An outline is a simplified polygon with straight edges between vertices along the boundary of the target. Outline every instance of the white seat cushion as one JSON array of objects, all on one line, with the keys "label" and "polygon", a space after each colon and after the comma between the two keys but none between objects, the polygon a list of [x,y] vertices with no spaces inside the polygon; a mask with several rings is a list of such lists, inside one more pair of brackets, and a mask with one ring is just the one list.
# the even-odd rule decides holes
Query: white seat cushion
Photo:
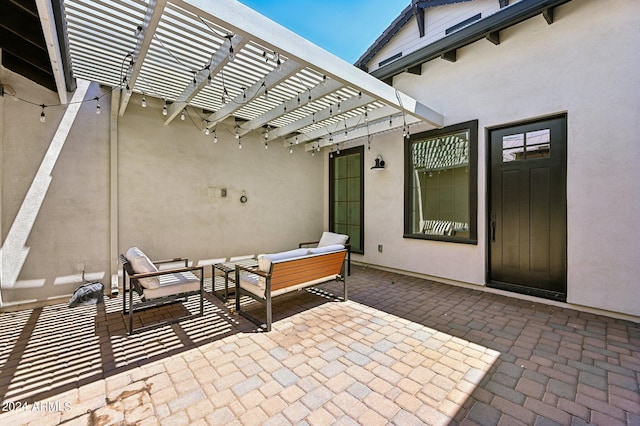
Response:
[{"label": "white seat cushion", "polygon": [[200,288],[200,280],[194,273],[188,271],[184,272],[174,273],[159,275],[159,288],[145,288],[143,294],[146,299],[150,299],[173,295],[176,294],[185,292],[198,291]]},{"label": "white seat cushion", "polygon": [[[126,253],[126,257],[130,264],[134,273],[144,273],[157,272],[158,270],[154,264],[150,260],[138,247],[130,247]],[[148,289],[156,289],[160,286],[160,282],[157,277],[150,277],[138,280],[141,286]]]},{"label": "white seat cushion", "polygon": [[317,247],[321,247],[333,245],[338,244],[345,245],[348,239],[348,235],[339,234],[325,231],[322,235]]}]

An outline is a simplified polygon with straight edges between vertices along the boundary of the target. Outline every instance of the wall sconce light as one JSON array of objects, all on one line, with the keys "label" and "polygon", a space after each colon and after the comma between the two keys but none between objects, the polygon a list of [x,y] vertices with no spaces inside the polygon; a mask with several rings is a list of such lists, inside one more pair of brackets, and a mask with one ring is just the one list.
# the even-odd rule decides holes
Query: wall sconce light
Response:
[{"label": "wall sconce light", "polygon": [[380,170],[384,169],[385,163],[380,154],[376,157],[374,166],[371,167],[371,170]]}]

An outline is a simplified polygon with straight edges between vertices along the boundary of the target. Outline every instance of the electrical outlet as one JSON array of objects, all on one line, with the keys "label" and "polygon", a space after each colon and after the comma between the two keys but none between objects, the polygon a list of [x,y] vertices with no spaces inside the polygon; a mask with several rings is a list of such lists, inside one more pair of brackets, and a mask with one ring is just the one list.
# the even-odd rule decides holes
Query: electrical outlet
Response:
[{"label": "electrical outlet", "polygon": [[227,197],[227,190],[226,188],[222,188],[221,191],[221,197],[223,198]]},{"label": "electrical outlet", "polygon": [[383,251],[383,246],[384,245],[380,244],[378,246],[378,250],[381,254]]}]

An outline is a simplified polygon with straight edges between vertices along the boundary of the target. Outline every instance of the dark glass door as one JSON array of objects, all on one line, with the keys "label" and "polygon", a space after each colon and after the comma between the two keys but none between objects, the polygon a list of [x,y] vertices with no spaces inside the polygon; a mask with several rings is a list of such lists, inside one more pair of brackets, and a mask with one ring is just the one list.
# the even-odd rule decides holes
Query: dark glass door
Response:
[{"label": "dark glass door", "polygon": [[490,134],[490,199],[488,228],[489,232],[489,286],[560,300],[566,300],[566,116],[492,130]]},{"label": "dark glass door", "polygon": [[364,157],[364,147],[356,147],[346,150],[342,150],[338,153],[333,153],[329,163],[330,172],[329,227],[330,231],[350,236],[351,251],[357,253],[364,253]]}]

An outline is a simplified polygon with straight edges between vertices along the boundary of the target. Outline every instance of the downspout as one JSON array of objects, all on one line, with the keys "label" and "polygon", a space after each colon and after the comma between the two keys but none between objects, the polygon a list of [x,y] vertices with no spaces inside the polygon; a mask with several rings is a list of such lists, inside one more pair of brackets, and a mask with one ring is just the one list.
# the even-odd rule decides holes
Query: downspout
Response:
[{"label": "downspout", "polygon": [[118,273],[119,268],[118,261],[119,241],[118,236],[119,232],[118,201],[118,113],[121,95],[120,90],[113,90],[111,98],[110,121],[110,246],[109,250],[110,256],[111,288],[111,295],[117,295],[119,282]]}]

